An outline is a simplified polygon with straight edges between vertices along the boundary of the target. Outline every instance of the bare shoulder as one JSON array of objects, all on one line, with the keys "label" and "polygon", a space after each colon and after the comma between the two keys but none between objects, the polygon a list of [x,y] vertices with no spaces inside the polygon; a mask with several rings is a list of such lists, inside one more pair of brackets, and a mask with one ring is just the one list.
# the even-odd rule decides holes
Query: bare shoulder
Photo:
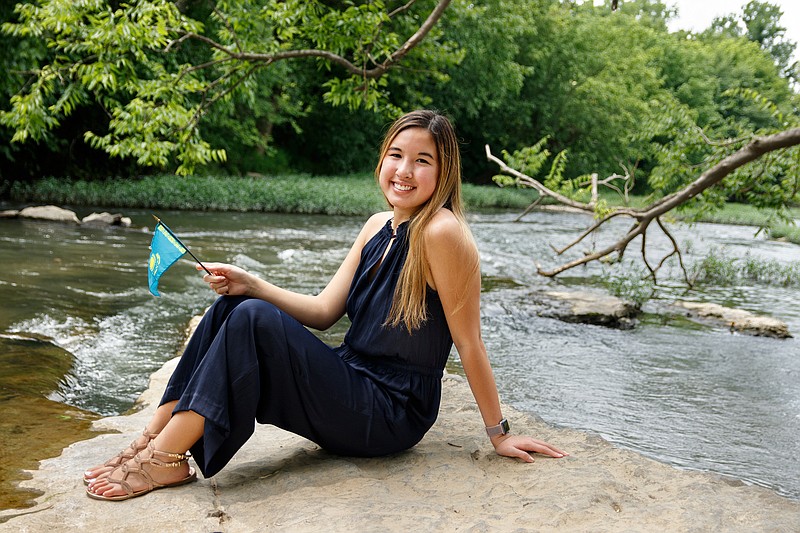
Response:
[{"label": "bare shoulder", "polygon": [[426,241],[436,245],[464,245],[468,248],[474,248],[475,244],[468,226],[448,209],[443,208],[436,213],[426,228],[424,236]]},{"label": "bare shoulder", "polygon": [[424,231],[424,242],[426,258],[429,270],[427,283],[436,291],[447,290],[455,284],[463,284],[476,272],[479,261],[477,248],[467,226],[450,211],[442,208],[433,218]]},{"label": "bare shoulder", "polygon": [[448,209],[440,209],[434,216],[425,229],[424,235],[426,240],[432,244],[442,244],[458,242],[464,238],[464,227],[454,214]]}]

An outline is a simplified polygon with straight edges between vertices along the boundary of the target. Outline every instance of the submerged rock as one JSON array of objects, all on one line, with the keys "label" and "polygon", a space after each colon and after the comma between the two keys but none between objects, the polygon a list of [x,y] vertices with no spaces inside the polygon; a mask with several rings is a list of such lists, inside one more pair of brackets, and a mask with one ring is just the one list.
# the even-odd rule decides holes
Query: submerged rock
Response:
[{"label": "submerged rock", "polygon": [[77,214],[73,211],[52,205],[45,206],[35,206],[27,207],[21,210],[9,210],[0,212],[0,218],[23,218],[48,221],[70,223],[90,227],[101,227],[118,226],[126,228],[132,226],[132,219],[119,213],[113,214],[107,212],[97,213],[93,213],[81,219],[78,218]]},{"label": "submerged rock", "polygon": [[51,205],[39,206],[27,207],[19,211],[18,217],[25,218],[80,224],[80,221],[74,211]]},{"label": "submerged rock", "polygon": [[85,217],[81,220],[81,224],[85,226],[99,227],[112,226],[131,227],[131,219],[128,217],[124,217],[121,213],[113,214],[106,212],[101,213],[93,213]]},{"label": "submerged rock", "polygon": [[788,329],[787,324],[775,318],[755,315],[747,311],[725,307],[717,304],[700,302],[677,301],[674,305],[682,309],[688,317],[727,326],[732,333],[736,332],[750,335],[780,338],[793,338]]},{"label": "submerged rock", "polygon": [[609,295],[583,291],[547,291],[545,295],[556,300],[557,304],[540,314],[544,316],[548,316],[568,322],[589,324],[621,329],[632,329],[636,323],[636,318],[640,312],[639,308],[631,302]]}]

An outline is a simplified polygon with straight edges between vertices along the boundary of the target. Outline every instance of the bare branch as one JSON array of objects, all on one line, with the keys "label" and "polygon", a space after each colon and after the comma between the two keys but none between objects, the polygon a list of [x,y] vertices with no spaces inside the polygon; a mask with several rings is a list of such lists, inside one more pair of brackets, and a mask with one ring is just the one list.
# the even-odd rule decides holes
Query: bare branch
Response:
[{"label": "bare branch", "polygon": [[411,0],[402,6],[397,8],[393,11],[388,14],[388,16],[390,19],[397,15],[398,14],[408,10],[416,1],[417,0]]},{"label": "bare branch", "polygon": [[585,238],[596,230],[612,218],[623,215],[631,216],[629,214],[620,212],[613,212],[597,221],[588,228],[576,239],[562,249],[553,248],[559,256],[560,255],[579,243]]},{"label": "bare branch", "polygon": [[534,208],[540,204],[543,198],[543,196],[539,195],[536,200],[529,205],[515,220],[515,222],[519,222],[523,217],[531,212]]},{"label": "bare branch", "polygon": [[532,178],[510,167],[503,161],[492,154],[488,143],[485,147],[487,158],[500,166],[501,171],[512,176],[516,177],[532,188],[536,189],[541,195],[551,197],[563,204],[584,211],[593,212],[593,207],[587,204],[575,201],[561,194],[551,190]]},{"label": "bare branch", "polygon": [[656,283],[656,272],[660,266],[660,265],[654,269],[650,266],[649,262],[646,256],[646,239],[647,235],[646,232],[642,234],[641,249],[641,253],[642,259],[645,265],[649,272],[654,284]]},{"label": "bare branch", "polygon": [[180,129],[185,130],[194,126],[211,106],[231,92],[242,83],[256,70],[265,66],[256,64],[258,65],[251,65],[250,68],[229,86],[219,93],[215,94],[209,99],[208,96],[212,89],[223,82],[228,78],[234,75],[236,70],[226,73],[211,84],[203,91],[202,100],[189,122]]},{"label": "bare branch", "polygon": [[[594,223],[574,241],[562,250],[555,250],[560,254],[572,247],[614,217],[623,215],[632,217],[636,222],[619,240],[605,248],[550,270],[545,270],[537,265],[537,270],[540,275],[553,277],[567,270],[602,258],[616,251],[621,259],[629,243],[639,235],[643,236],[641,250],[643,260],[655,282],[657,272],[670,256],[677,255],[687,285],[692,286],[677,242],[660,220],[660,216],[718,184],[729,174],[748,163],[774,151],[800,145],[800,128],[794,128],[779,133],[755,138],[745,146],[727,157],[701,174],[696,180],[685,187],[641,209],[618,208],[602,219]],[[648,262],[646,256],[646,232],[653,219],[672,243],[673,251],[663,258],[654,269]],[[508,167],[504,162],[493,156],[487,145],[486,150],[488,159],[499,165],[502,171],[516,177],[538,190],[540,194],[552,197],[565,205],[588,211],[588,204],[581,204],[552,191],[525,175]]]},{"label": "bare branch", "polygon": [[644,216],[657,217],[667,212],[720,182],[729,174],[738,168],[760,157],[766,153],[800,144],[800,128],[795,128],[765,137],[757,137],[741,149],[725,158],[711,168],[701,174],[699,178],[683,189],[665,197],[642,210]]},{"label": "bare branch", "polygon": [[679,262],[679,264],[684,275],[684,279],[689,287],[692,287],[693,285],[688,276],[688,272],[684,264],[682,254],[676,240],[663,224],[659,216],[656,221],[660,228],[672,243],[674,251],[663,259],[659,264],[658,268],[672,255],[677,254]]},{"label": "bare branch", "polygon": [[748,139],[744,137],[734,139],[729,139],[722,141],[715,141],[709,138],[703,130],[703,129],[698,126],[695,126],[695,129],[705,143],[711,146],[718,147],[724,147],[734,145],[742,142]]},{"label": "bare branch", "polygon": [[541,275],[548,277],[554,277],[566,270],[600,259],[609,255],[614,252],[622,254],[630,241],[639,235],[645,232],[647,228],[646,224],[637,224],[634,228],[626,234],[627,235],[615,243],[599,251],[590,254],[550,270],[544,270],[540,267],[537,267],[537,272]]}]

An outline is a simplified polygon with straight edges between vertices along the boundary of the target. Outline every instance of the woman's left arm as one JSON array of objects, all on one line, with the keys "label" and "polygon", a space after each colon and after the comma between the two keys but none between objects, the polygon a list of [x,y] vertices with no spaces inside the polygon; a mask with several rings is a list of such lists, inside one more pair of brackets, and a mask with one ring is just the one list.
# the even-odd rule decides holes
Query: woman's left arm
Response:
[{"label": "woman's left arm", "polygon": [[[429,284],[437,291],[442,303],[450,331],[485,426],[496,426],[503,418],[495,381],[481,334],[480,313],[480,272],[478,252],[472,239],[464,233],[461,226],[451,212],[442,209],[434,218],[426,229],[424,237],[427,263],[430,271]],[[529,452],[536,452],[555,457],[564,457],[566,453],[539,439],[509,434],[492,436],[491,440],[497,454],[518,458],[526,462],[534,462]]]}]

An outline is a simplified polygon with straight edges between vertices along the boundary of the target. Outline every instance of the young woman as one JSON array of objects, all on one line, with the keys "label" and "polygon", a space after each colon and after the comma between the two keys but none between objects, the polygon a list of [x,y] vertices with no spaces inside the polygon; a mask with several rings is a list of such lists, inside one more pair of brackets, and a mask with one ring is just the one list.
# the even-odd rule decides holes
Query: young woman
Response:
[{"label": "young woman", "polygon": [[[197,479],[187,462],[188,449],[206,478],[220,471],[253,433],[254,421],[277,426],[310,439],[333,453],[355,456],[379,456],[406,450],[419,442],[436,420],[440,402],[442,373],[452,346],[456,347],[488,433],[497,453],[532,463],[531,451],[562,458],[566,453],[540,440],[511,434],[501,411],[496,387],[480,331],[480,276],[478,251],[462,213],[459,145],[451,124],[444,116],[432,111],[416,111],[399,118],[386,133],[375,176],[391,210],[373,215],[365,224],[344,261],[323,291],[313,297],[282,289],[228,264],[206,264],[213,273],[203,279],[220,296],[209,310],[192,337],[166,389],[160,405],[142,435],[116,457],[84,473],[89,497],[115,501],[143,495],[152,490],[184,484]],[[352,323],[340,347],[330,348],[304,327],[326,330],[346,313]]]}]

